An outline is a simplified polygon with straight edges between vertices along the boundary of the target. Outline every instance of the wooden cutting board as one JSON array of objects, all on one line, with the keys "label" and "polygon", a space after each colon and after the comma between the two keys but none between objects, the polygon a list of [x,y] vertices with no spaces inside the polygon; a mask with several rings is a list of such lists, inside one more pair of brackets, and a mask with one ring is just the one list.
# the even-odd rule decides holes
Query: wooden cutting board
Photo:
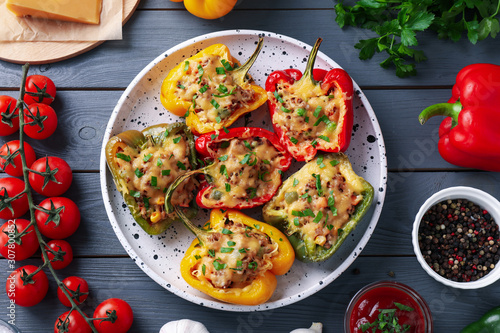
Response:
[{"label": "wooden cutting board", "polygon": [[[31,64],[42,64],[51,63],[67,59],[78,55],[90,50],[103,43],[105,41],[87,41],[85,42],[0,42],[0,60],[21,64],[28,62]],[[123,25],[129,19],[139,4],[140,0],[124,0]]]}]

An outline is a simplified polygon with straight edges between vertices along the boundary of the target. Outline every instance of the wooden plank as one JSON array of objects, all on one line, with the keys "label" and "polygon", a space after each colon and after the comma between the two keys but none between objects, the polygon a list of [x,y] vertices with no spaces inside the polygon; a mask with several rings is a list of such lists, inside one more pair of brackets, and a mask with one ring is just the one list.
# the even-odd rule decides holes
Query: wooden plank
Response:
[{"label": "wooden plank", "polygon": [[[202,307],[182,299],[162,288],[147,276],[129,259],[105,259],[101,258],[75,259],[74,263],[60,272],[59,277],[75,275],[85,278],[89,282],[90,296],[82,308],[90,316],[98,304],[107,298],[116,297],[122,298],[131,304],[134,312],[134,323],[130,332],[158,332],[161,326],[168,321],[186,318],[203,322],[211,332],[224,333],[247,332],[289,332],[298,327],[309,327],[312,320],[324,323],[324,333],[342,332],[344,314],[350,299],[357,291],[365,285],[378,280],[391,280],[404,283],[415,289],[428,302],[433,315],[435,332],[457,332],[468,323],[477,319],[485,312],[500,302],[500,291],[493,286],[469,291],[448,288],[431,279],[419,266],[415,258],[378,258],[358,258],[348,271],[318,293],[299,302],[282,308],[263,312],[243,313],[225,312]],[[67,310],[57,301],[55,284],[51,281],[48,295],[40,304],[31,308],[15,307],[15,322],[22,331],[34,333],[51,331],[57,316]],[[5,318],[8,301],[3,287],[0,292],[0,313]],[[5,280],[7,273],[6,261],[0,260],[0,279]],[[388,277],[388,272],[394,272],[395,278]]]},{"label": "wooden plank", "polygon": [[[267,9],[275,10],[284,9],[301,9],[324,8],[333,8],[334,4],[331,0],[316,0],[312,1],[294,0],[274,0],[276,1],[262,0],[245,1],[239,0],[232,11],[237,11],[243,9],[260,9],[258,10]],[[169,9],[184,10],[184,7],[182,3],[158,0],[142,0],[139,7],[141,9]]]},{"label": "wooden plank", "polygon": [[[438,89],[428,90],[410,89],[408,90],[366,90],[365,93],[376,114],[383,133],[388,159],[389,170],[404,170],[437,169],[442,168],[460,169],[443,160],[437,150],[438,132],[439,124],[443,118],[439,117],[432,119],[424,126],[420,125],[417,118],[421,110],[428,106],[448,99],[452,89]],[[32,145],[39,156],[46,155],[54,155],[64,158],[76,170],[98,170],[102,140],[109,117],[123,91],[59,91],[53,106],[59,116],[59,125],[54,135],[47,139],[39,141],[27,138],[28,142]],[[4,142],[17,138],[17,133],[0,140]],[[17,91],[7,91],[3,93],[17,98]]]},{"label": "wooden plank", "polygon": [[[434,34],[428,33],[419,35],[421,46],[425,48],[430,60],[419,65],[419,76],[402,80],[397,78],[392,70],[382,70],[378,64],[383,58],[377,55],[374,60],[364,61],[358,60],[358,51],[353,48],[359,39],[369,37],[361,29],[349,28],[341,30],[334,21],[335,15],[333,10],[239,10],[221,20],[212,21],[199,19],[184,11],[143,10],[136,13],[124,27],[124,39],[120,41],[109,41],[85,55],[50,65],[34,66],[33,73],[43,73],[52,77],[62,87],[79,87],[83,88],[114,87],[124,88],[148,63],[165,51],[181,42],[200,35],[216,31],[232,29],[252,29],[270,31],[286,35],[313,44],[317,37],[321,36],[325,39],[320,50],[337,61],[362,86],[417,86],[440,85],[451,86],[459,69],[473,62],[490,62],[497,57],[498,47],[495,43],[481,43],[473,45],[466,41],[458,43],[438,40]],[[19,65],[1,62],[0,70],[3,74],[0,80],[0,88],[16,87],[19,80]],[[450,53],[460,55],[456,57],[450,57]],[[289,27],[293,21],[293,30]]]},{"label": "wooden plank", "polygon": [[[496,184],[500,184],[500,174],[489,172],[450,172],[446,173],[438,172],[409,172],[405,173],[389,173],[389,179],[384,208],[375,231],[361,255],[366,256],[414,256],[411,238],[411,232],[415,215],[423,202],[435,192],[448,187],[461,185],[475,187],[483,190],[500,199],[500,188]],[[68,192],[63,195],[75,201],[80,209],[82,217],[81,223],[77,232],[67,239],[71,244],[76,256],[80,257],[99,256],[128,256],[116,236],[109,222],[102,200],[100,189],[99,175],[95,173],[75,173],[73,183]],[[45,198],[37,195],[35,199],[36,204]],[[166,235],[173,230],[167,230]],[[36,254],[37,259],[40,254]]]}]

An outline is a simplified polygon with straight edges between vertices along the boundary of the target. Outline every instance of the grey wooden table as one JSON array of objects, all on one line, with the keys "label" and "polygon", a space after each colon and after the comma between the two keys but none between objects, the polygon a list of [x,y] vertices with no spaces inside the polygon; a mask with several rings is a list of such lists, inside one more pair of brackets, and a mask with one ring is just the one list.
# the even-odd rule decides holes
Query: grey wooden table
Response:
[{"label": "grey wooden table", "polygon": [[[185,318],[202,321],[211,332],[288,332],[298,327],[308,327],[312,321],[324,322],[325,332],[342,332],[344,312],[353,294],[366,284],[379,280],[393,280],[408,284],[423,296],[431,308],[436,332],[456,332],[492,307],[500,303],[499,283],[483,289],[467,291],[449,288],[436,282],[424,272],[414,256],[410,237],[413,219],[422,202],[436,191],[450,186],[467,185],[483,189],[500,199],[500,174],[459,168],[445,162],[437,152],[437,128],[441,119],[433,119],[425,126],[418,125],[417,116],[425,106],[448,100],[457,71],[473,62],[498,62],[500,49],[499,40],[490,40],[474,46],[465,41],[458,43],[438,40],[433,34],[424,34],[420,40],[430,59],[419,66],[417,77],[398,79],[392,71],[383,70],[378,66],[377,55],[373,61],[360,61],[353,46],[365,33],[357,29],[340,29],[334,21],[333,1],[329,0],[304,1],[300,0],[243,0],[224,18],[210,21],[199,19],[189,14],[181,4],[163,0],[144,0],[124,28],[123,40],[106,42],[92,51],[62,62],[31,67],[31,74],[39,73],[51,77],[59,88],[54,108],[58,110],[59,126],[54,136],[40,142],[30,141],[39,155],[55,155],[64,158],[74,170],[74,182],[66,195],[78,204],[82,213],[82,223],[77,233],[69,238],[75,253],[74,263],[59,273],[63,277],[74,275],[82,276],[90,283],[91,295],[83,307],[90,315],[98,303],[110,297],[121,297],[132,305],[135,316],[132,332],[157,332],[165,322]],[[345,273],[321,291],[292,305],[264,312],[234,313],[205,308],[182,299],[159,286],[130,259],[115,235],[108,221],[100,192],[99,173],[100,148],[107,121],[119,97],[136,74],[158,55],[181,42],[202,34],[229,29],[251,29],[275,32],[312,44],[320,36],[324,38],[321,50],[346,69],[366,94],[378,118],[386,144],[389,176],[384,208],[375,232],[361,254]],[[15,322],[23,332],[50,332],[57,317],[66,310],[57,300],[55,284],[51,283],[47,297],[38,305],[31,308],[16,307]],[[21,71],[19,65],[0,61],[0,93],[16,97]],[[8,298],[0,287],[0,318],[7,319]],[[8,269],[6,259],[0,259],[0,281],[5,281]],[[40,264],[37,255],[25,263]],[[13,137],[2,138],[2,142],[9,140]]]}]

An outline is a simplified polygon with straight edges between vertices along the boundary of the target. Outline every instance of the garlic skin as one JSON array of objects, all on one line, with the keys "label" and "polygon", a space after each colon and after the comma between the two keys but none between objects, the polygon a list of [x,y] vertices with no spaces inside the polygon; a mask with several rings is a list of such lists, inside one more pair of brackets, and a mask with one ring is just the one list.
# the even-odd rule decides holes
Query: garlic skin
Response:
[{"label": "garlic skin", "polygon": [[183,320],[172,321],[167,323],[161,327],[159,333],[211,333],[207,329],[202,323],[188,319],[181,319]]},{"label": "garlic skin", "polygon": [[315,323],[313,322],[310,328],[299,328],[292,331],[289,333],[322,333],[322,329],[323,327],[322,323]]}]

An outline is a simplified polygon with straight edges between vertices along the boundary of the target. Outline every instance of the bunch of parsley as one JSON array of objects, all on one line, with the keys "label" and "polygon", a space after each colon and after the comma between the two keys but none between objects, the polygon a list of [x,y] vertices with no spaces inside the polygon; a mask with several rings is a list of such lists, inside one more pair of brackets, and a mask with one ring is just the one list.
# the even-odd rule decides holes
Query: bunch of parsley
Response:
[{"label": "bunch of parsley", "polygon": [[427,59],[423,51],[414,48],[418,45],[417,32],[427,30],[435,31],[438,37],[457,41],[466,33],[469,41],[473,44],[490,36],[494,39],[500,30],[498,16],[500,5],[500,0],[411,0],[407,1],[385,0],[359,0],[352,6],[346,5],[341,1],[335,5],[336,21],[342,29],[345,26],[353,26],[371,30],[377,33],[377,37],[360,40],[354,47],[360,50],[359,58],[363,60],[372,58],[375,53],[385,52],[389,56],[379,64],[384,68],[389,68],[392,64],[396,69],[396,75],[401,78],[417,74],[415,64]]}]

